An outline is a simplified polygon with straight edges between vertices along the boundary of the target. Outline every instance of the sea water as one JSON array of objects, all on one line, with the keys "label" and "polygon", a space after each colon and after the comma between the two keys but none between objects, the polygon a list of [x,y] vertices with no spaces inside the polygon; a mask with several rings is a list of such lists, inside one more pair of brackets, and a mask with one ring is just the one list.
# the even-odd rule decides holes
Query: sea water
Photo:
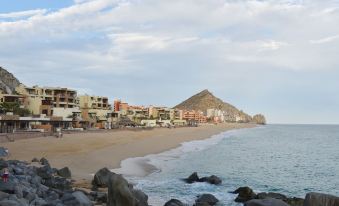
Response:
[{"label": "sea water", "polygon": [[[339,196],[339,126],[311,125],[268,125],[249,129],[235,130],[222,133],[205,140],[183,143],[181,147],[156,155],[149,155],[143,159],[154,166],[159,170],[145,177],[127,176],[128,180],[134,183],[136,187],[143,190],[149,197],[149,204],[156,206],[160,206],[172,198],[178,199],[188,204],[193,204],[198,194],[209,193],[217,197],[220,201],[219,205],[232,206],[238,206],[243,205],[234,202],[235,195],[228,193],[239,187],[249,186],[256,192],[276,192],[295,197],[304,197],[309,191],[327,193]],[[181,180],[196,171],[201,176],[217,175],[222,178],[223,183],[218,186],[202,183],[187,184]]]}]

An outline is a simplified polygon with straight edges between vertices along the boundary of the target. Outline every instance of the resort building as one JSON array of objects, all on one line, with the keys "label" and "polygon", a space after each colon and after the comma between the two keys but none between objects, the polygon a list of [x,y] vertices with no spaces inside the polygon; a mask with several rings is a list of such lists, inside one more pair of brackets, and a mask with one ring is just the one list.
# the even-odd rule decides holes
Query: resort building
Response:
[{"label": "resort building", "polygon": [[198,123],[205,123],[207,122],[207,118],[208,117],[204,116],[203,112],[199,111],[196,111],[192,110],[193,111],[184,111],[183,114],[183,119],[190,122],[194,121]]},{"label": "resort building", "polygon": [[85,123],[87,122],[88,123],[84,126],[90,128],[94,127],[102,129],[111,129],[112,127],[112,109],[107,97],[97,96],[83,95],[78,97],[79,104],[82,116],[81,122]]},{"label": "resort building", "polygon": [[17,93],[24,97],[23,103],[24,107],[31,111],[33,115],[37,115],[44,114],[47,116],[57,116],[67,118],[72,117],[74,112],[75,113],[79,112],[77,101],[77,94],[76,90],[66,88],[56,87],[41,87],[35,86],[31,87],[27,87],[21,84],[16,89]]}]

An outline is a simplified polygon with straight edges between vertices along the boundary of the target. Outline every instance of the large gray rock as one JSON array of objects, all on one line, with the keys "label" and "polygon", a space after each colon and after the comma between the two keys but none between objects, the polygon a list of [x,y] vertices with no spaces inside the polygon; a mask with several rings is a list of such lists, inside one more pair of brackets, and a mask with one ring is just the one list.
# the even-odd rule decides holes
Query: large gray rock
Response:
[{"label": "large gray rock", "polygon": [[197,206],[204,205],[208,205],[212,206],[215,205],[220,201],[217,198],[210,194],[205,194],[198,196],[198,199],[196,200],[196,204]]},{"label": "large gray rock", "polygon": [[281,200],[270,198],[266,198],[268,199],[255,199],[248,201],[244,203],[244,206],[289,206],[289,205]]},{"label": "large gray rock", "polygon": [[247,187],[241,187],[239,188],[232,193],[237,194],[238,194],[238,195],[235,200],[235,202],[245,202],[255,198],[256,196],[256,195],[251,188]]},{"label": "large gray rock", "polygon": [[256,199],[264,199],[271,198],[276,199],[285,200],[288,198],[284,195],[279,193],[268,192],[270,193],[258,193],[256,197]]},{"label": "large gray rock", "polygon": [[20,206],[22,205],[18,202],[13,200],[3,200],[1,201],[0,202],[0,206]]},{"label": "large gray rock", "polygon": [[308,193],[305,198],[304,206],[338,206],[339,204],[339,197],[337,197],[332,195],[317,193]]},{"label": "large gray rock", "polygon": [[174,199],[169,200],[168,202],[166,202],[164,206],[185,206],[180,200]]},{"label": "large gray rock", "polygon": [[95,173],[95,174],[94,178],[92,182],[93,186],[100,187],[106,187],[108,186],[109,178],[112,173],[109,169],[105,168],[103,168],[101,169]]},{"label": "large gray rock", "polygon": [[57,170],[57,174],[62,177],[67,178],[71,178],[71,172],[69,168],[68,167],[64,167],[64,168]]},{"label": "large gray rock", "polygon": [[108,197],[107,206],[137,206],[137,201],[130,190],[128,183],[121,175],[111,173],[109,174],[108,187]]},{"label": "large gray rock", "polygon": [[78,203],[77,205],[80,206],[91,206],[93,205],[91,201],[89,199],[84,193],[80,191],[75,191],[77,192],[73,192],[72,195],[74,196]]},{"label": "large gray rock", "polygon": [[118,175],[114,173],[110,173],[109,175],[108,186],[108,193],[107,206],[148,206],[147,199],[149,198],[144,193],[139,190],[134,190],[122,176],[123,175]]}]

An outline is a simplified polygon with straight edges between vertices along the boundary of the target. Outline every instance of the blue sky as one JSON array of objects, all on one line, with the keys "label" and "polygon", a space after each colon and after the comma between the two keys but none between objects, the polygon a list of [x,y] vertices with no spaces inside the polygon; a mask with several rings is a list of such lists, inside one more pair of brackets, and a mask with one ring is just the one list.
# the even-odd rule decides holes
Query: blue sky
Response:
[{"label": "blue sky", "polygon": [[0,7],[0,61],[2,66],[11,72],[27,85],[64,86],[77,89],[82,93],[104,95],[112,99],[120,98],[133,104],[173,106],[197,92],[204,89],[208,89],[217,96],[251,114],[264,113],[270,123],[339,123],[339,80],[339,26],[339,1],[327,0],[322,1],[310,0],[301,1],[293,0],[243,0],[239,1],[225,0],[142,0],[94,0],[54,1],[38,0],[16,1],[3,0]]},{"label": "blue sky", "polygon": [[59,9],[65,7],[70,6],[75,3],[74,2],[73,0],[23,0],[1,0],[0,13],[14,12],[21,11],[38,9],[47,8],[52,10]]}]

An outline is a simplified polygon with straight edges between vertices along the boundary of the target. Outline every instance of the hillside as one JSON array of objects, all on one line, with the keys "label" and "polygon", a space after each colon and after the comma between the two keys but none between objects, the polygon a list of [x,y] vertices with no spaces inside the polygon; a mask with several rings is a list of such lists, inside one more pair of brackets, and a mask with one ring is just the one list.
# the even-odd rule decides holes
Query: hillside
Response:
[{"label": "hillside", "polygon": [[208,90],[204,90],[199,93],[193,96],[181,103],[174,107],[175,108],[185,110],[199,110],[204,112],[208,109],[218,109],[226,112],[228,117],[228,120],[233,121],[235,121],[236,117],[240,117],[243,121],[248,122],[252,120],[251,116],[239,110],[234,106],[228,103],[227,103],[216,97],[210,92]]},{"label": "hillside", "polygon": [[9,72],[5,69],[1,67],[0,68],[0,91],[3,93],[9,94],[13,94],[15,90],[15,89],[20,83],[20,82],[13,74]]}]

